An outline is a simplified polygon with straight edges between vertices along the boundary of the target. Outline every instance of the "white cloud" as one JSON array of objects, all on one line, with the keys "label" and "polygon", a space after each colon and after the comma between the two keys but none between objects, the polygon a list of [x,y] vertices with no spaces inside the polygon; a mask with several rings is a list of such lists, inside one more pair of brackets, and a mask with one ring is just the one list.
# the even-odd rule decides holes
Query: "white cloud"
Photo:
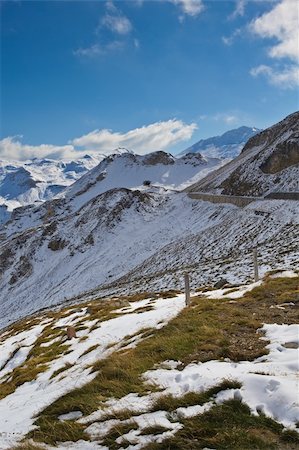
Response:
[{"label": "white cloud", "polygon": [[298,41],[299,33],[299,8],[297,0],[283,0],[278,4],[276,4],[274,8],[253,21],[250,25],[251,31],[263,38],[273,38],[277,39],[278,43],[270,48],[269,55],[274,58],[281,58],[286,57],[291,59],[297,61],[299,56],[299,46]]},{"label": "white cloud", "polygon": [[265,65],[261,65],[250,70],[252,76],[256,77],[260,75],[265,76],[272,85],[278,86],[282,88],[291,88],[296,87],[299,83],[299,66],[294,64],[288,66],[284,69],[276,70],[269,66]]},{"label": "white cloud", "polygon": [[101,55],[105,54],[105,51],[103,47],[99,44],[94,44],[89,47],[81,48],[76,49],[73,53],[75,55],[81,57],[93,58],[98,56]]},{"label": "white cloud", "polygon": [[140,41],[139,40],[135,38],[133,41],[133,44],[136,49],[139,49],[140,47]]},{"label": "white cloud", "polygon": [[[275,39],[276,43],[269,48],[268,53],[269,57],[277,60],[284,59],[284,64],[280,70],[266,65],[262,65],[252,69],[250,73],[254,76],[262,74],[267,76],[271,83],[283,87],[293,87],[299,84],[298,70],[299,64],[299,8],[297,0],[282,0],[274,6],[272,10],[264,14],[251,22],[249,28],[252,33],[262,38]],[[291,62],[286,66],[285,61],[289,60]]]},{"label": "white cloud", "polygon": [[239,28],[238,28],[229,36],[223,36],[222,39],[223,43],[228,46],[232,45],[233,44],[236,37],[240,35],[242,30]]},{"label": "white cloud", "polygon": [[196,123],[186,124],[179,120],[173,119],[162,122],[158,122],[139,128],[134,129],[125,133],[114,132],[106,129],[99,130],[95,130],[88,134],[74,139],[66,145],[58,146],[48,144],[34,145],[23,144],[20,136],[8,137],[0,140],[0,158],[7,160],[25,160],[35,158],[68,159],[74,159],[82,157],[86,154],[99,154],[108,155],[113,153],[117,147],[125,147],[139,154],[145,154],[157,150],[164,150],[182,141],[186,141],[191,138],[197,127]]},{"label": "white cloud", "polygon": [[204,9],[204,5],[202,1],[203,0],[168,0],[172,3],[179,6],[184,14],[187,15],[194,17],[200,14]]},{"label": "white cloud", "polygon": [[34,158],[42,158],[65,159],[72,158],[75,153],[78,156],[75,151],[73,145],[69,145],[59,146],[43,144],[36,146],[22,144],[20,135],[13,137],[8,137],[0,140],[0,155],[1,159],[12,160],[24,160]]},{"label": "white cloud", "polygon": [[103,19],[103,25],[104,25],[112,31],[117,33],[123,35],[130,33],[132,27],[131,23],[128,18],[124,17],[119,17],[110,15],[106,15]]},{"label": "white cloud", "polygon": [[[95,31],[95,33],[98,37],[96,42],[89,46],[85,47],[81,47],[73,51],[73,55],[83,58],[87,58],[94,59],[114,51],[125,48],[127,36],[132,30],[132,25],[129,19],[116,7],[112,1],[108,1],[106,4],[106,12],[100,21],[98,26]],[[105,28],[110,30],[114,34],[118,35],[118,39],[111,39],[107,41],[107,37],[103,38],[101,31]],[[137,49],[137,40],[133,40],[133,44]]]},{"label": "white cloud", "polygon": [[247,0],[237,0],[235,6],[235,8],[233,12],[229,17],[229,19],[233,20],[237,18],[239,16],[244,16],[245,12],[245,8],[247,3]]},{"label": "white cloud", "polygon": [[122,49],[124,45],[124,43],[120,41],[113,41],[106,44],[102,44],[98,43],[94,44],[89,47],[83,48],[79,48],[73,52],[74,55],[80,57],[93,59],[106,54],[110,52]]},{"label": "white cloud", "polygon": [[122,35],[126,35],[130,33],[132,29],[132,25],[129,19],[116,7],[112,1],[108,1],[106,5],[107,11],[104,17],[102,18],[100,26],[108,28],[112,32]]},{"label": "white cloud", "polygon": [[111,153],[118,147],[125,147],[139,154],[145,154],[152,151],[159,150],[163,150],[180,142],[190,139],[197,126],[195,123],[187,124],[179,120],[174,119],[162,122],[158,122],[139,128],[137,128],[125,133],[114,132],[108,129],[96,130],[88,134],[75,139],[70,143],[74,146],[103,153],[107,154]]}]

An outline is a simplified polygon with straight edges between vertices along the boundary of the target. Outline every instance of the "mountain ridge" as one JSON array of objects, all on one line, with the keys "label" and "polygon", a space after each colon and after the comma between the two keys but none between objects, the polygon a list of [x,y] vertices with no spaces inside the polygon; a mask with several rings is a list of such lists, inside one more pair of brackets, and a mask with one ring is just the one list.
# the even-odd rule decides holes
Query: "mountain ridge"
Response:
[{"label": "mountain ridge", "polygon": [[253,196],[265,196],[277,192],[299,192],[299,112],[295,112],[276,124],[249,139],[239,156],[224,166],[216,170],[212,175],[208,175],[197,183],[187,188],[187,191],[193,192],[197,191],[228,195]]}]

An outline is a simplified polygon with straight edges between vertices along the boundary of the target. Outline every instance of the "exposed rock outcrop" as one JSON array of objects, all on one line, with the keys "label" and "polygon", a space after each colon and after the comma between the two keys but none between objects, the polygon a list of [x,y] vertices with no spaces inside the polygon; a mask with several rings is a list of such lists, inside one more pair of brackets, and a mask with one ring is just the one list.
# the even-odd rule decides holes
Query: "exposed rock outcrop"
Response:
[{"label": "exposed rock outcrop", "polygon": [[266,196],[274,192],[294,192],[299,191],[299,112],[295,112],[280,122],[256,135],[249,139],[240,155],[234,160],[213,172],[187,189],[189,192],[206,192],[218,194],[248,196]]}]

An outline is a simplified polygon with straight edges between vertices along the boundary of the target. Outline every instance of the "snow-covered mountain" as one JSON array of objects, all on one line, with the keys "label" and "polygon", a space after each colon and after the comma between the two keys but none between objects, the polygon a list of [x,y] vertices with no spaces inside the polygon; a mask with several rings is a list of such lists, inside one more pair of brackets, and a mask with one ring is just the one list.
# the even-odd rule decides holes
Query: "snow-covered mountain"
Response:
[{"label": "snow-covered mountain", "polygon": [[[18,161],[0,161],[0,224],[9,219],[11,211],[19,207],[50,200],[80,178],[87,172],[95,167],[104,159],[105,163],[99,168],[103,173],[102,192],[112,187],[134,187],[140,185],[147,179],[155,183],[168,188],[181,189],[197,181],[218,165],[219,166],[236,156],[249,138],[258,132],[257,128],[241,127],[235,130],[228,131],[222,135],[202,140],[183,152],[176,158],[161,152],[157,152],[144,156],[135,155],[125,149],[117,149],[113,155],[106,158],[102,155],[94,156],[87,155],[80,159],[72,161],[60,161],[48,159],[35,159],[22,162]],[[109,168],[108,178],[105,167]],[[169,167],[170,171],[165,171],[165,166]],[[219,158],[226,159],[220,163]],[[201,176],[197,175],[200,168]]]},{"label": "snow-covered mountain", "polygon": [[238,157],[191,187],[191,191],[209,192],[219,194],[254,196],[263,196],[276,193],[285,192],[299,192],[299,112],[295,112],[280,122],[256,135],[249,140]]},{"label": "snow-covered mountain", "polygon": [[158,151],[142,156],[131,153],[115,154],[107,157],[96,167],[63,192],[61,196],[65,197],[69,201],[76,204],[76,208],[82,205],[87,201],[102,193],[115,188],[124,188],[144,190],[150,187],[156,190],[160,188],[168,190],[175,190],[180,191],[203,178],[212,171],[222,166],[225,162],[218,158],[214,158],[204,157],[200,154],[187,154],[180,158],[176,158],[170,154],[160,151]]},{"label": "snow-covered mountain", "polygon": [[99,164],[74,183],[56,195],[52,202],[48,201],[41,205],[30,204],[24,207],[15,209],[11,215],[11,219],[5,227],[9,236],[31,227],[40,225],[49,217],[55,216],[64,217],[66,213],[75,212],[88,201],[100,194],[115,188],[129,188],[157,192],[163,192],[177,190],[182,190],[204,177],[213,170],[223,165],[225,161],[220,159],[203,157],[199,154],[190,154],[180,158],[176,158],[167,153],[160,151],[141,156],[123,150],[105,158]]},{"label": "snow-covered mountain", "polygon": [[75,181],[98,164],[103,157],[96,157],[87,155],[80,159],[72,161],[60,161],[49,159],[35,159],[22,162],[18,161],[0,161],[0,204],[3,210],[11,211],[15,208],[26,205],[49,200]]},{"label": "snow-covered mountain", "polygon": [[234,283],[248,281],[253,273],[251,251],[252,245],[258,243],[261,251],[260,260],[262,272],[278,266],[291,267],[296,264],[298,252],[298,208],[295,202],[279,201],[258,202],[245,209],[240,209],[231,205],[217,205],[199,201],[192,201],[182,193],[165,195],[145,193],[123,189],[117,189],[102,194],[88,202],[77,213],[71,214],[62,220],[53,218],[40,226],[28,229],[2,244],[0,257],[1,277],[1,291],[0,296],[2,316],[0,326],[44,307],[48,307],[80,295],[99,297],[119,293],[182,288],[183,272],[187,269],[191,274],[194,286],[212,282],[223,277]]},{"label": "snow-covered mountain", "polygon": [[[79,160],[66,162],[46,159],[12,163],[0,162],[0,224],[10,219],[11,211],[22,206],[27,206],[50,200],[55,197],[61,198],[65,196],[83,198],[83,202],[92,197],[115,187],[142,188],[143,182],[168,189],[183,189],[202,178],[212,170],[221,166],[226,162],[217,158],[203,157],[199,154],[186,155],[180,158],[176,158],[164,152],[156,152],[143,156],[136,155],[123,149],[108,157],[99,156],[98,158],[87,156]],[[78,180],[80,180],[67,190],[66,188]],[[83,190],[87,195],[82,196]]]},{"label": "snow-covered mountain", "polygon": [[96,298],[118,292],[150,291],[159,289],[182,288],[183,270],[189,270],[195,284],[210,283],[224,276],[232,282],[247,281],[252,275],[252,245],[259,243],[261,271],[265,271],[278,265],[286,267],[294,265],[298,254],[298,231],[299,219],[297,202],[276,200],[254,203],[243,209],[227,204],[220,205],[207,202],[192,200],[184,193],[155,193],[121,188],[108,191],[92,198],[74,212],[65,198],[50,209],[52,202],[48,202],[48,214],[44,214],[44,219],[35,226],[28,221],[28,226],[8,237],[3,228],[0,259],[1,288],[0,292],[1,314],[0,327],[11,321],[44,307],[56,304],[91,290]]},{"label": "snow-covered mountain", "polygon": [[220,136],[216,136],[201,140],[191,146],[182,152],[181,152],[179,156],[184,155],[188,153],[195,153],[199,152],[204,156],[224,158],[229,158],[231,159],[237,157],[248,140],[249,139],[261,131],[260,129],[253,127],[242,126],[240,127],[226,132]]},{"label": "snow-covered mountain", "polygon": [[[184,270],[191,272],[193,286],[209,283],[224,277],[234,283],[252,279],[252,246],[258,244],[260,269],[262,273],[277,266],[294,267],[298,261],[298,233],[299,217],[298,202],[289,200],[257,200],[245,208],[239,208],[230,204],[216,204],[189,198],[186,192],[179,191],[194,178],[198,179],[224,161],[206,159],[197,154],[178,159],[161,151],[145,156],[125,154],[107,158],[54,199],[37,206],[31,205],[14,210],[10,220],[0,230],[0,298],[1,312],[0,327],[22,316],[78,296],[98,297],[120,293],[182,288]],[[297,131],[299,115],[295,114],[255,137],[256,145],[245,150],[235,163],[239,167],[241,161],[246,174],[257,182],[251,159],[264,163],[267,171],[281,169],[281,160],[271,159],[277,148],[289,157],[282,159],[284,166],[292,162],[292,167],[283,168],[279,175],[285,188],[293,189],[298,180],[298,165],[293,165],[298,143]],[[226,174],[231,163],[204,178],[212,182],[219,179],[219,172]]]}]

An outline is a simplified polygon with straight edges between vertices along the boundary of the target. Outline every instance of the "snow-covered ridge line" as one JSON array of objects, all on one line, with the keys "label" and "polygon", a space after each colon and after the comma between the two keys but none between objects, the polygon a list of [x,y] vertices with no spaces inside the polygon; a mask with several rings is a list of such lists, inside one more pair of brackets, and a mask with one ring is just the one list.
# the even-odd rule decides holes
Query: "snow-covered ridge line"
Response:
[{"label": "snow-covered ridge line", "polygon": [[[47,222],[41,225],[36,215],[36,226],[27,231],[17,234],[17,222],[10,224],[6,234],[14,232],[13,237],[2,244],[0,259],[2,263],[2,271],[0,298],[3,315],[0,322],[2,327],[22,316],[94,290],[94,295],[102,297],[112,294],[147,291],[157,291],[171,288],[178,289],[182,287],[184,270],[190,270],[192,284],[214,284],[223,275],[232,283],[246,282],[252,275],[252,244],[258,242],[260,250],[259,259],[261,273],[283,264],[291,268],[296,266],[298,246],[296,238],[298,217],[296,203],[276,200],[260,202],[255,202],[243,209],[227,204],[222,205],[189,199],[184,193],[174,194],[164,194],[117,189],[106,192],[91,200],[74,213],[67,212],[65,204],[58,205],[62,213],[50,216]],[[40,209],[41,216],[46,215],[46,209]]]}]

